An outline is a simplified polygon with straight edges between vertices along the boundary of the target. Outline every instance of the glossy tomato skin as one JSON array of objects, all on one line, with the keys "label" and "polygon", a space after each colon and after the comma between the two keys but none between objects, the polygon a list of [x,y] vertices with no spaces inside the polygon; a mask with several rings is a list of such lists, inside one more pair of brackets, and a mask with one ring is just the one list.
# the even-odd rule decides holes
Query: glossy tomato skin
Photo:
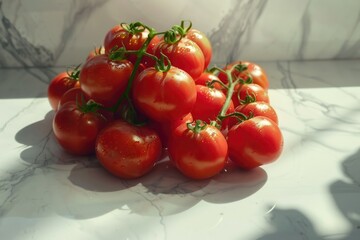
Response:
[{"label": "glossy tomato skin", "polygon": [[162,53],[168,57],[172,65],[181,69],[185,71],[194,79],[200,76],[204,70],[205,66],[205,61],[204,56],[201,50],[198,45],[189,39],[183,37],[180,41],[174,44],[166,43],[165,41],[161,41],[157,46],[155,51],[155,55],[160,59]]},{"label": "glossy tomato skin", "polygon": [[[229,69],[233,66],[241,63],[249,68],[240,74],[236,69],[232,72],[234,76],[240,77],[245,80],[247,80],[248,79],[247,74],[250,74],[252,78],[252,83],[258,84],[259,85],[266,90],[269,88],[269,81],[266,73],[264,69],[257,64],[252,62],[244,61],[236,61],[232,63],[227,65],[224,69],[224,70],[228,70]],[[220,80],[226,83],[228,82],[227,77],[224,73],[220,72],[219,75]]]},{"label": "glossy tomato skin", "polygon": [[233,126],[228,132],[227,139],[229,150],[229,157],[235,164],[244,169],[249,170],[274,161],[280,156],[283,148],[283,137],[281,131],[276,123],[266,117],[261,116],[257,116]]},{"label": "glossy tomato skin", "polygon": [[83,101],[87,102],[89,99],[83,92],[80,87],[75,87],[71,89],[64,93],[59,102],[58,108],[62,107],[66,102],[74,101],[75,102],[82,103]]},{"label": "glossy tomato skin", "polygon": [[59,108],[54,117],[53,122],[53,129],[55,137],[58,142],[63,149],[72,154],[79,155],[86,155],[94,153],[95,149],[95,141],[98,134],[102,128],[104,128],[107,123],[106,118],[99,113],[90,113],[92,112],[85,113],[80,110],[75,102],[71,101],[65,103]]},{"label": "glossy tomato skin", "polygon": [[52,79],[48,87],[47,92],[48,99],[51,107],[54,111],[57,111],[60,99],[61,99],[62,95],[70,89],[75,87],[79,87],[79,81],[71,78],[67,72],[61,72],[56,76]]},{"label": "glossy tomato skin", "polygon": [[[195,120],[201,120],[209,124],[211,121],[216,121],[217,117],[221,110],[226,100],[226,95],[221,91],[217,89],[204,86],[200,85],[196,85],[197,95],[195,104],[191,112],[192,115]],[[226,113],[228,114],[233,112],[235,108],[231,100],[229,107]],[[222,125],[223,129],[227,127],[228,121],[229,120],[225,119]]]},{"label": "glossy tomato skin", "polygon": [[[278,124],[278,118],[277,114],[275,110],[269,103],[261,101],[257,102],[256,100],[256,102],[248,103],[249,104],[240,105],[235,108],[234,112],[239,112],[243,114],[248,117],[254,116],[252,117],[261,116],[266,117]],[[230,127],[234,126],[234,125],[239,122],[234,118],[230,118],[230,124],[229,122]]]},{"label": "glossy tomato skin", "polygon": [[[139,50],[147,39],[148,37],[149,32],[146,28],[143,32],[133,34],[129,32],[121,26],[119,25],[115,25],[114,27],[109,30],[105,36],[103,45],[104,43],[105,53],[108,54],[112,50],[116,48],[125,47],[126,50]],[[137,58],[135,54],[131,54],[126,57],[134,64]]]},{"label": "glossy tomato skin", "polygon": [[245,103],[242,102],[248,103],[246,98],[252,98],[251,102],[252,101],[261,101],[269,103],[270,101],[269,96],[267,90],[266,90],[259,85],[257,84],[252,83],[250,84],[244,84],[239,86],[235,91],[232,97],[232,101],[233,101],[235,107],[236,107]]},{"label": "glossy tomato skin", "polygon": [[116,120],[109,124],[99,135],[96,142],[96,156],[105,169],[114,175],[121,178],[130,179],[141,177],[150,171],[153,167],[156,161],[160,158],[162,151],[162,145],[158,134],[153,130],[145,126],[137,127],[121,120]]},{"label": "glossy tomato skin", "polygon": [[170,159],[174,163],[178,170],[188,177],[194,179],[206,179],[214,176],[221,172],[225,165],[228,149],[226,140],[222,133],[214,126],[208,125],[198,133],[188,129],[187,128],[185,123],[174,131],[170,138],[169,142],[168,151]]},{"label": "glossy tomato skin", "polygon": [[210,40],[207,37],[204,33],[196,29],[191,29],[186,33],[185,37],[191,40],[197,44],[201,50],[204,56],[204,68],[205,70],[208,66],[211,60],[212,56],[212,48]]},{"label": "glossy tomato skin", "polygon": [[154,68],[148,68],[141,72],[133,82],[132,95],[135,105],[142,112],[151,119],[156,121],[163,122],[175,120],[182,118],[190,112],[194,105],[196,100],[196,91],[195,84],[191,76],[184,71],[176,67],[171,67],[170,71],[164,72],[158,71]]},{"label": "glossy tomato skin", "polygon": [[82,68],[79,79],[81,88],[84,93],[90,98],[106,107],[112,107],[118,100],[125,90],[129,78],[131,74],[133,69],[133,65],[130,61],[126,60],[113,61],[109,59],[107,55],[97,55],[92,58],[86,62]]}]

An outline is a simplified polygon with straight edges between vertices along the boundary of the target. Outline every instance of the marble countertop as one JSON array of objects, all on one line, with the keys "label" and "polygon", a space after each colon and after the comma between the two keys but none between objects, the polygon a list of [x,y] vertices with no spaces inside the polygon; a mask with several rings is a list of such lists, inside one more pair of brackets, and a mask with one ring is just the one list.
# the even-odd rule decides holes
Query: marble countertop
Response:
[{"label": "marble countertop", "polygon": [[13,240],[84,239],[88,240],[103,239],[344,239],[360,239],[360,60],[338,61],[321,61],[291,62],[285,61],[259,62],[266,70],[270,79],[270,99],[279,116],[280,126],[284,135],[284,151],[278,161],[250,172],[233,169],[210,180],[202,181],[192,181],[181,175],[165,161],[157,165],[151,173],[137,180],[121,180],[110,175],[98,164],[95,158],[74,157],[63,152],[56,143],[51,128],[53,114],[46,98],[47,81],[59,70],[50,68],[0,69],[0,224],[0,239]]}]

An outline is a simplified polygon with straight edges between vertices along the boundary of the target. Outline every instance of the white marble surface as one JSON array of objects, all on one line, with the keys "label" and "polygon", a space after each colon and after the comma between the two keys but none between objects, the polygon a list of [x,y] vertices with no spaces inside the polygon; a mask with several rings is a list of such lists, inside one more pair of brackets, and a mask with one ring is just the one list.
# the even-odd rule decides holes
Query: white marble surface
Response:
[{"label": "white marble surface", "polygon": [[40,0],[0,0],[0,66],[4,67],[19,66],[66,66],[77,65],[83,62],[88,52],[101,44],[106,32],[117,23],[125,22],[141,21],[161,31],[169,28],[174,24],[179,24],[182,19],[192,20],[194,26],[207,34],[213,44],[214,50],[213,63],[230,62],[239,58],[258,61],[263,60],[272,60],[355,59],[360,57],[360,1],[356,0],[271,0],[199,0],[195,1],[187,0],[154,0],[150,1],[128,0],[65,0],[54,0],[50,1]]},{"label": "white marble surface", "polygon": [[166,163],[166,159],[149,174],[138,180],[124,181],[111,176],[101,168],[94,158],[77,158],[64,153],[55,142],[51,127],[52,112],[45,96],[48,79],[60,69],[0,69],[0,161],[0,239],[21,240],[75,239],[79,240],[134,239],[267,239],[360,239],[360,102],[359,60],[342,61],[321,61],[291,62],[285,61],[259,62],[269,74],[271,88],[270,93],[271,103],[278,112],[285,143],[283,153],[277,162],[247,173],[235,169],[206,181],[192,181],[182,176]]}]

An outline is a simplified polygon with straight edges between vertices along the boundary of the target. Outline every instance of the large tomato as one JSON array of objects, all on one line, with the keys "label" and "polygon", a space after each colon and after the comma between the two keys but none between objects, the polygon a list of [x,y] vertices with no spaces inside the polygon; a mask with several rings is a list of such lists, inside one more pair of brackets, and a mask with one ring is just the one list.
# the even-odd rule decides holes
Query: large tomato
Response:
[{"label": "large tomato", "polygon": [[281,131],[276,123],[267,117],[257,116],[244,121],[232,127],[228,132],[227,139],[229,150],[229,157],[235,164],[244,169],[252,169],[262,165],[270,163],[276,160],[281,154],[283,147],[283,139]]},{"label": "large tomato", "polygon": [[155,55],[160,59],[162,53],[168,57],[171,63],[171,65],[179,68],[185,71],[194,79],[200,76],[204,70],[205,66],[205,61],[204,56],[201,50],[198,45],[189,39],[183,37],[181,40],[173,44],[171,43],[167,43],[163,40],[158,44],[155,51]]},{"label": "large tomato", "polygon": [[[73,73],[67,72],[61,72],[56,76],[52,79],[48,87],[47,92],[48,99],[52,109],[56,111],[58,107],[59,103],[60,100],[64,93],[68,91],[69,89],[80,86],[79,85],[78,77],[78,73],[72,72]],[[74,70],[77,71],[79,70]]]},{"label": "large tomato", "polygon": [[[134,34],[125,29],[120,25],[116,25],[108,31],[104,39],[104,43],[105,53],[107,54],[111,51],[117,48],[125,47],[126,50],[139,50],[147,39],[148,37],[149,31],[145,28],[144,31],[140,32]],[[133,63],[135,63],[136,59],[136,54],[129,54],[128,59]]]},{"label": "large tomato", "polygon": [[[259,85],[266,90],[269,88],[269,83],[267,75],[264,69],[257,64],[255,63],[244,61],[237,61],[227,65],[223,70],[227,70],[231,68],[235,65],[241,64],[246,66],[247,68],[248,69],[240,73],[236,70],[235,70],[231,73],[236,77],[244,78],[245,82],[248,78],[248,73],[252,78],[252,82]],[[224,73],[220,72],[219,75],[220,80],[226,83],[228,82],[227,77]]]},{"label": "large tomato", "polygon": [[[217,89],[204,86],[200,85],[196,85],[197,95],[195,104],[191,112],[192,115],[195,120],[201,120],[209,124],[211,121],[216,121],[218,115],[224,104],[226,100],[226,95],[221,91]],[[230,113],[234,111],[234,106],[231,100],[229,107],[226,113]],[[228,119],[224,121],[222,125],[225,129],[228,123]]]},{"label": "large tomato", "polygon": [[79,106],[79,103],[72,101],[65,103],[59,108],[54,117],[53,122],[53,128],[54,134],[58,142],[67,152],[78,155],[86,155],[91,154],[95,152],[95,144],[96,138],[101,129],[104,128],[107,123],[107,119],[101,114],[97,112],[88,112],[81,109],[84,105]]},{"label": "large tomato", "polygon": [[149,172],[161,155],[162,151],[162,145],[158,134],[150,128],[143,126],[139,127],[130,124],[121,120],[116,120],[109,124],[98,136],[96,143],[96,155],[102,165],[111,173],[116,176],[127,179],[137,178],[142,176]]},{"label": "large tomato", "polygon": [[188,30],[185,36],[185,38],[187,38],[191,40],[197,44],[200,48],[204,56],[204,68],[205,70],[208,66],[211,60],[212,54],[212,48],[211,43],[207,37],[204,33],[196,29],[190,28],[192,29]]},{"label": "large tomato", "polygon": [[170,137],[168,148],[169,158],[173,161],[175,165],[184,175],[193,179],[204,179],[212,177],[218,174],[224,167],[227,157],[228,149],[226,140],[222,133],[214,126],[206,124],[200,130],[189,129],[185,123],[177,128]]},{"label": "large tomato", "polygon": [[171,67],[169,71],[165,72],[159,71],[154,68],[148,68],[141,72],[133,82],[132,91],[132,97],[136,106],[146,115],[152,119],[161,122],[175,120],[182,118],[190,112],[194,105],[196,100],[196,91],[195,84],[191,76],[184,71],[176,67]]},{"label": "large tomato", "polygon": [[106,107],[111,107],[117,102],[120,97],[124,92],[126,88],[128,81],[133,69],[133,64],[128,60],[113,60],[109,59],[107,55],[101,54],[103,55],[97,55],[87,61],[82,68],[79,79],[81,88],[84,93],[90,98]]}]

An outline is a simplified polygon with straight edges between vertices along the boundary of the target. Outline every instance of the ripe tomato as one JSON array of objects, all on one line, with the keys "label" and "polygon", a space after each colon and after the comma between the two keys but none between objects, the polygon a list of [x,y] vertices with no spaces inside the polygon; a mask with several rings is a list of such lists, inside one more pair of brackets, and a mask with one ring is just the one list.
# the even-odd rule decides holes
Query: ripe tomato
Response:
[{"label": "ripe tomato", "polygon": [[244,169],[252,169],[262,165],[270,163],[276,160],[281,154],[283,147],[283,139],[282,134],[277,124],[269,118],[261,116],[256,116],[240,123],[230,128],[227,136],[227,140],[229,149],[229,156],[232,161],[240,167]]},{"label": "ripe tomato", "polygon": [[193,179],[204,179],[212,177],[219,173],[224,167],[227,156],[228,149],[226,140],[222,133],[214,126],[206,124],[201,130],[197,131],[187,128],[186,124],[183,124],[175,131],[173,133],[170,137],[168,148],[169,157],[174,163],[178,170],[184,174],[184,175]]},{"label": "ripe tomato", "polygon": [[189,39],[183,37],[181,40],[174,44],[167,43],[163,40],[158,44],[155,51],[155,55],[160,59],[162,53],[168,57],[171,63],[171,65],[179,68],[185,71],[194,79],[200,76],[204,70],[205,62],[204,56],[201,50],[198,45]]},{"label": "ripe tomato", "polygon": [[[278,123],[278,118],[277,114],[275,110],[269,103],[265,102],[253,102],[248,104],[242,105],[240,105],[234,109],[235,112],[239,112],[243,114],[248,117],[250,117],[263,116],[268,118],[275,122],[277,125]],[[232,126],[239,122],[232,118],[230,121],[230,126]]]},{"label": "ripe tomato", "polygon": [[[104,41],[104,46],[106,55],[107,54],[112,50],[115,48],[125,47],[126,50],[139,50],[142,46],[148,37],[149,32],[146,28],[144,31],[134,34],[131,33],[125,29],[120,25],[115,25],[114,27],[109,30],[105,36]],[[130,54],[127,58],[134,64],[137,58],[136,54]]]},{"label": "ripe tomato", "polygon": [[64,93],[59,102],[58,108],[62,107],[66,102],[68,102],[72,101],[81,103],[82,102],[87,102],[89,99],[83,92],[80,87],[75,87],[71,89]]},{"label": "ripe tomato", "polygon": [[247,84],[239,85],[239,86],[235,91],[232,97],[232,98],[235,108],[236,106],[256,101],[261,101],[269,103],[269,98],[267,90],[263,89],[260,85],[251,83],[252,84]]},{"label": "ripe tomato", "polygon": [[106,107],[112,107],[118,100],[125,90],[129,78],[131,74],[133,69],[133,65],[130,61],[126,60],[112,61],[114,60],[109,59],[107,55],[97,55],[87,61],[82,68],[79,79],[81,88],[84,93],[90,98]]},{"label": "ripe tomato", "polygon": [[[229,69],[233,66],[241,63],[242,64],[246,66],[247,66],[247,70],[246,70],[241,73],[240,73],[236,70],[235,69],[232,73],[234,76],[244,78],[242,79],[247,80],[248,78],[247,73],[248,75],[249,73],[252,78],[252,83],[258,84],[259,85],[266,90],[269,88],[269,82],[266,74],[263,68],[256,64],[251,62],[241,61],[237,61],[227,65],[224,69],[224,70],[228,70]],[[227,77],[224,73],[220,72],[219,75],[220,80],[226,83],[228,82]]]},{"label": "ripe tomato", "polygon": [[[196,85],[197,95],[195,104],[191,112],[192,115],[195,120],[201,120],[207,123],[209,123],[216,120],[218,115],[226,100],[226,95],[221,91],[217,89],[204,86],[200,85]],[[234,106],[231,100],[227,113],[230,113],[234,111]],[[228,121],[226,118],[221,127],[226,128]]]},{"label": "ripe tomato", "polygon": [[211,43],[207,37],[204,33],[196,29],[192,29],[192,28],[186,33],[185,37],[191,40],[197,44],[201,50],[204,56],[204,68],[205,70],[208,66],[211,60],[212,54],[212,48]]},{"label": "ripe tomato", "polygon": [[78,87],[80,83],[79,84],[78,77],[77,78],[78,73],[73,72],[71,73],[65,72],[61,72],[56,76],[52,79],[48,87],[47,92],[48,99],[52,109],[56,111],[58,107],[60,99],[61,99],[62,95],[70,89],[76,87]]},{"label": "ripe tomato", "polygon": [[[203,72],[198,78],[194,79],[194,80],[197,85],[201,85],[206,86],[210,83],[214,81],[220,81],[220,80],[217,75],[214,74],[209,72]],[[215,82],[212,86],[217,89],[222,90],[223,88],[220,84]]]},{"label": "ripe tomato", "polygon": [[154,68],[148,68],[141,72],[133,82],[132,91],[132,97],[136,106],[146,115],[153,120],[161,122],[175,120],[182,118],[190,112],[194,105],[196,100],[196,91],[195,84],[191,76],[184,71],[176,67],[171,67],[169,71],[165,72],[158,71]]},{"label": "ripe tomato", "polygon": [[98,134],[103,127],[107,124],[107,120],[104,116],[97,112],[85,112],[80,108],[76,102],[72,101],[65,103],[59,108],[54,117],[53,122],[53,129],[55,137],[60,145],[68,152],[73,154],[80,155],[86,155],[94,153],[95,149],[95,141]]},{"label": "ripe tomato", "polygon": [[128,179],[137,178],[142,176],[149,172],[160,157],[162,152],[162,147],[160,139],[157,133],[153,130],[145,126],[137,127],[121,120],[116,120],[109,124],[98,136],[96,143],[96,155],[101,164],[112,174],[119,177]]}]

